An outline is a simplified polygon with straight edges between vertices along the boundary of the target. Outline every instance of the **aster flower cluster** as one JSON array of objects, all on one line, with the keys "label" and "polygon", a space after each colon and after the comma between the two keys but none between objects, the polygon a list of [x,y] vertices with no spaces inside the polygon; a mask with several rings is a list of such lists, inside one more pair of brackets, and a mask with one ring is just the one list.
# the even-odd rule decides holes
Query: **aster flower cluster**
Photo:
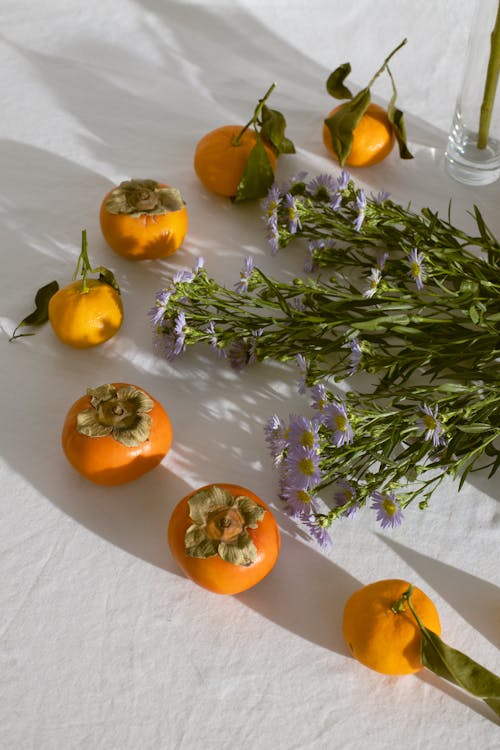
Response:
[{"label": "aster flower cluster", "polygon": [[461,478],[461,484],[470,471],[489,468],[493,474],[500,462],[500,452],[492,446],[500,436],[500,425],[498,419],[499,385],[472,384],[466,385],[443,383],[430,389],[426,386],[398,389],[391,397],[375,398],[373,394],[350,391],[336,393],[320,382],[308,390],[312,412],[311,416],[291,415],[287,423],[277,415],[270,417],[265,428],[266,441],[279,474],[281,498],[287,510],[324,547],[330,543],[329,530],[334,519],[353,517],[361,506],[369,505],[383,528],[399,526],[404,517],[404,509],[416,499],[421,509],[427,507],[433,492],[446,477]]},{"label": "aster flower cluster", "polygon": [[[263,202],[264,220],[271,253],[288,252],[293,241],[306,249],[305,276],[286,283],[267,275],[248,257],[232,289],[209,277],[200,259],[193,271],[179,272],[158,294],[150,315],[160,352],[171,362],[190,345],[204,343],[237,370],[264,359],[295,360],[300,368],[299,392],[314,390],[315,412],[311,418],[292,416],[287,426],[275,415],[265,431],[280,477],[281,495],[288,509],[324,542],[333,518],[350,515],[368,502],[384,526],[399,524],[405,507],[417,497],[424,508],[433,490],[446,474],[465,480],[468,472],[487,464],[493,474],[500,463],[500,450],[494,445],[500,434],[498,377],[500,301],[500,247],[475,207],[477,235],[468,235],[425,208],[419,214],[392,202],[385,192],[368,197],[343,171],[338,178],[325,174],[308,181],[302,174],[284,186],[274,185]],[[325,388],[363,373],[378,377],[369,392],[348,390],[341,399]]]}]

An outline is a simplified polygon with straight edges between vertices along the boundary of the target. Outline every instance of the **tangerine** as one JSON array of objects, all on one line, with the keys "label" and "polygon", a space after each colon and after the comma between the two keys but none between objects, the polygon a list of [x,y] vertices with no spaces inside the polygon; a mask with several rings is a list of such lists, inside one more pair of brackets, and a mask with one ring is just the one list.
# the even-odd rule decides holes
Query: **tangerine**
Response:
[{"label": "tangerine", "polygon": [[[257,141],[257,136],[254,130],[250,129],[244,130],[244,126],[234,125],[225,125],[207,133],[197,144],[194,157],[194,169],[201,182],[208,190],[224,197],[234,198],[237,193],[249,156]],[[276,155],[272,148],[263,140],[263,144],[273,171],[276,165]]]},{"label": "tangerine", "polygon": [[[350,152],[343,165],[355,167],[364,167],[373,165],[385,159],[393,148],[395,140],[394,129],[385,109],[372,102],[368,107],[353,131],[353,140]],[[323,141],[327,150],[335,160],[340,161],[333,147],[330,131],[325,123],[323,123]],[[336,113],[344,105],[338,105],[328,114],[327,119]]]},{"label": "tangerine", "polygon": [[99,279],[87,279],[75,281],[60,289],[50,298],[48,306],[48,318],[56,336],[64,343],[76,348],[87,348],[101,344],[115,335],[121,326],[123,319],[123,307],[120,293],[111,285]]},{"label": "tangerine", "polygon": [[134,179],[122,183],[108,192],[101,203],[100,212],[100,223],[103,236],[110,248],[120,256],[133,260],[155,259],[169,256],[176,252],[183,243],[188,227],[188,214],[183,198],[177,189],[160,182]]},{"label": "tangerine", "polygon": [[[346,602],[343,617],[343,636],[353,656],[364,665],[383,674],[396,675],[415,673],[423,667],[421,659],[421,635],[419,627],[406,602],[402,605],[401,596],[409,590],[410,584],[404,580],[390,579],[378,581],[363,587],[355,592]],[[438,613],[433,603],[426,594],[416,587],[412,588],[411,601],[414,608],[425,627],[440,635],[441,627]],[[394,611],[393,605],[398,605],[398,611]]]}]

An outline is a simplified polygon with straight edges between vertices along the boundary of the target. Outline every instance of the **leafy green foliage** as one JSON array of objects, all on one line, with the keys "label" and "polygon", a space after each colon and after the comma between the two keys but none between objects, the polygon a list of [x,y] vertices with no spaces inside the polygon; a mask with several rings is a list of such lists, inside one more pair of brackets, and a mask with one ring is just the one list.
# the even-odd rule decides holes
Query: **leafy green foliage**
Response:
[{"label": "leafy green foliage", "polygon": [[394,54],[406,43],[406,39],[392,51],[366,87],[353,97],[351,92],[343,83],[351,71],[351,63],[345,63],[335,69],[329,76],[326,83],[326,87],[329,94],[336,99],[349,99],[333,115],[324,121],[330,133],[333,148],[338,158],[340,165],[343,166],[351,151],[353,140],[353,132],[362,117],[365,113],[371,101],[371,87],[378,77],[386,70],[391,80],[393,92],[387,111],[389,120],[394,128],[394,133],[399,146],[399,151],[401,159],[409,159],[413,158],[408,148],[406,140],[406,131],[403,112],[395,106],[397,92],[388,63]]},{"label": "leafy green foliage", "polygon": [[274,173],[267,153],[261,138],[259,136],[255,145],[250,153],[234,201],[251,200],[261,198],[267,193],[274,180]]},{"label": "leafy green foliage", "polygon": [[57,281],[52,281],[42,287],[36,292],[35,299],[35,310],[24,318],[16,327],[10,339],[11,341],[20,337],[33,335],[33,333],[25,333],[17,334],[18,328],[32,326],[37,327],[42,325],[48,321],[48,305],[51,298],[59,289],[59,285]]}]

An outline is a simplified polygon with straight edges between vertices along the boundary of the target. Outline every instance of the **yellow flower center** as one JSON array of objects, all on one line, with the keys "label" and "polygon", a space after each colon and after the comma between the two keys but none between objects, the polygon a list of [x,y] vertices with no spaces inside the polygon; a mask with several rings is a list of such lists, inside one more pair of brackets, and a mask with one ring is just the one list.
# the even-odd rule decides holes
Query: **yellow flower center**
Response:
[{"label": "yellow flower center", "polygon": [[421,274],[421,268],[419,263],[415,261],[413,262],[412,262],[410,267],[411,271],[411,274],[416,278],[420,276]]},{"label": "yellow flower center", "polygon": [[383,505],[384,511],[388,514],[386,515],[393,516],[397,511],[397,507],[395,503],[391,500],[389,496],[385,495],[383,501]]},{"label": "yellow flower center", "polygon": [[347,425],[347,419],[341,414],[337,414],[334,421],[336,429],[342,432],[346,431]]},{"label": "yellow flower center", "polygon": [[436,419],[432,416],[428,414],[424,414],[422,420],[425,426],[428,430],[433,430],[437,427],[437,423]]},{"label": "yellow flower center", "polygon": [[308,448],[312,448],[314,445],[314,435],[312,431],[308,430],[304,430],[304,431],[301,436],[301,443],[304,447]]},{"label": "yellow flower center", "polygon": [[304,490],[300,490],[296,493],[298,498],[302,503],[307,504],[311,502],[311,498],[309,494],[305,491]]},{"label": "yellow flower center", "polygon": [[315,466],[314,462],[312,458],[304,458],[300,460],[299,465],[300,471],[305,475],[309,476],[314,474]]}]

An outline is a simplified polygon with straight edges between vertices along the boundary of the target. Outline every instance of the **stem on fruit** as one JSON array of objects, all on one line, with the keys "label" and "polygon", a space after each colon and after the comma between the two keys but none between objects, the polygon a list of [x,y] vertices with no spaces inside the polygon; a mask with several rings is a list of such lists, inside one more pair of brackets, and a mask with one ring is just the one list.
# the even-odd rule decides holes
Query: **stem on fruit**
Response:
[{"label": "stem on fruit", "polygon": [[74,281],[80,274],[82,278],[82,284],[81,293],[88,293],[89,289],[86,282],[87,274],[94,272],[90,264],[88,256],[88,246],[86,229],[82,229],[82,240],[81,251],[73,277]]},{"label": "stem on fruit", "polygon": [[239,146],[241,142],[241,139],[248,128],[253,124],[257,122],[262,109],[262,108],[276,86],[276,84],[274,81],[269,88],[262,99],[259,99],[258,104],[254,111],[254,113],[252,117],[233,140],[232,142],[234,146]]},{"label": "stem on fruit", "polygon": [[366,88],[370,89],[375,81],[381,74],[386,68],[390,60],[396,53],[400,49],[407,43],[407,39],[405,37],[402,42],[386,57],[382,65],[373,76]]},{"label": "stem on fruit", "polygon": [[413,584],[411,584],[408,590],[397,600],[392,604],[391,609],[394,613],[399,614],[405,611],[407,602],[410,607],[411,611],[413,612],[410,601],[411,596],[414,588]]}]

